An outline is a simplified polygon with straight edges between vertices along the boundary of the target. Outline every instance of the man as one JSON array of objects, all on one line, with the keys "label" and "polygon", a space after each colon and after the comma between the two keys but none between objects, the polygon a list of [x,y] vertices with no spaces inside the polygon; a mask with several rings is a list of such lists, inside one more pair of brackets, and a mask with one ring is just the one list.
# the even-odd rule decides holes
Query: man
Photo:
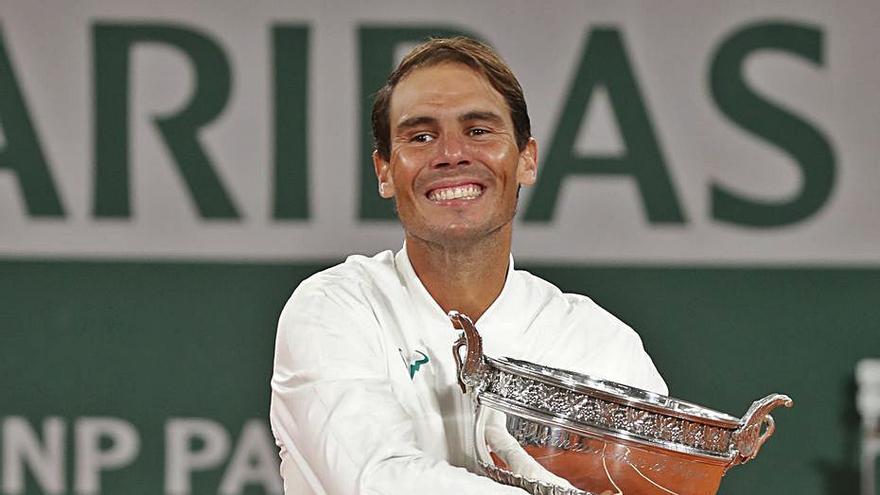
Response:
[{"label": "man", "polygon": [[634,331],[585,297],[561,293],[556,287],[525,272],[514,270],[510,253],[512,229],[519,187],[536,181],[537,151],[520,85],[508,67],[489,47],[465,38],[431,40],[410,51],[376,97],[372,119],[376,147],[373,157],[380,196],[393,199],[406,237],[403,250],[383,252],[373,257],[351,256],[346,262],[307,279],[297,288],[280,317],[272,388],[271,423],[281,454],[285,493],[372,494],[522,494],[521,490],[500,485],[475,474],[469,450],[472,409],[457,386],[451,348],[457,334],[446,315],[452,308],[472,317],[483,337],[486,355],[507,356],[584,372],[665,394],[667,389]]}]

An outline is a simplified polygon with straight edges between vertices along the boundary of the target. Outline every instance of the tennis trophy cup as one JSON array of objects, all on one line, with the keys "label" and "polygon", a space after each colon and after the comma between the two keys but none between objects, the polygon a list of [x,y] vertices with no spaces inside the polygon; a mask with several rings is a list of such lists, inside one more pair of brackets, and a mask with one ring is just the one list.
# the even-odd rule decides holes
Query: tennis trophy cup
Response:
[{"label": "tennis trophy cup", "polygon": [[474,406],[473,455],[484,474],[501,483],[519,487],[535,495],[596,495],[607,492],[629,495],[715,495],[725,472],[731,467],[752,460],[776,428],[770,411],[780,406],[792,407],[792,400],[784,395],[774,394],[754,402],[741,419],[694,404],[614,382],[510,358],[491,358],[483,355],[481,338],[470,318],[453,310],[448,315],[454,327],[464,332],[452,348],[462,392],[469,395]]}]

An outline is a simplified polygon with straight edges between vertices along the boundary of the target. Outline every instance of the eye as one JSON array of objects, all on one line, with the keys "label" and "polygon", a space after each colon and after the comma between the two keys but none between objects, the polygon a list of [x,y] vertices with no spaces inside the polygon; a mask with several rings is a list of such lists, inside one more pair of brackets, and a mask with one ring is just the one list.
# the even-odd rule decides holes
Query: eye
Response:
[{"label": "eye", "polygon": [[435,138],[431,134],[427,133],[419,133],[411,136],[410,142],[425,143],[431,142]]},{"label": "eye", "polygon": [[477,127],[479,128],[473,128],[468,131],[469,136],[480,136],[485,135],[490,133],[491,132],[487,129],[485,128],[481,128]]}]

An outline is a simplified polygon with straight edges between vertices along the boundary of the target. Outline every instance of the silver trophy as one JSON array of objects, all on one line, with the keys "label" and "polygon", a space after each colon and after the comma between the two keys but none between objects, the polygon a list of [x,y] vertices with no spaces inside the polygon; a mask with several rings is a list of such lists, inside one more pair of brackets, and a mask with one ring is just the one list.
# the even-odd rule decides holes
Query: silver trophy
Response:
[{"label": "silver trophy", "polygon": [[753,459],[776,428],[769,412],[780,406],[792,407],[792,400],[784,395],[774,394],[754,402],[741,419],[690,403],[614,382],[510,358],[490,358],[483,355],[481,338],[472,322],[466,315],[451,310],[449,316],[454,326],[463,332],[452,348],[462,392],[470,395],[475,408],[474,457],[485,474],[498,482],[523,488],[536,495],[588,495],[608,492],[629,495],[715,495],[724,474],[730,467]]}]

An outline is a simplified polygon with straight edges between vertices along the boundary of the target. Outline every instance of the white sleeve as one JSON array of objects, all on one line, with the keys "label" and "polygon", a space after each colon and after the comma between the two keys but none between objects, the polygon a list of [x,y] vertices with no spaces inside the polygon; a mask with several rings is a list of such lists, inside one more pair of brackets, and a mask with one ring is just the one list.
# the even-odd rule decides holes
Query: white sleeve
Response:
[{"label": "white sleeve", "polygon": [[282,452],[282,463],[296,463],[298,469],[282,466],[286,494],[300,493],[302,482],[307,482],[314,492],[334,495],[401,494],[498,494],[523,495],[519,489],[504,486],[427,455],[417,447],[414,423],[426,418],[413,418],[397,399],[390,379],[385,350],[374,317],[355,294],[301,286],[294,294],[282,313],[279,323],[272,385],[271,425]]},{"label": "white sleeve", "polygon": [[639,338],[634,350],[631,364],[634,369],[632,374],[640,376],[636,381],[636,386],[645,390],[651,391],[661,395],[669,395],[667,384],[658,371],[652,360],[644,349],[641,339]]}]

